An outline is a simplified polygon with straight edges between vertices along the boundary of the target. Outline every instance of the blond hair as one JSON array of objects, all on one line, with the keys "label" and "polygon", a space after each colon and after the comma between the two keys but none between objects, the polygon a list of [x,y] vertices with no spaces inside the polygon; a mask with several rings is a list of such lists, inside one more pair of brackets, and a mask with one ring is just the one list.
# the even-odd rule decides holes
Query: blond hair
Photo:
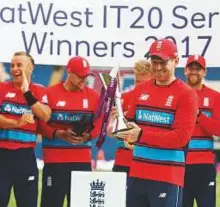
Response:
[{"label": "blond hair", "polygon": [[135,74],[150,73],[152,72],[151,64],[146,60],[140,60],[136,62],[135,62],[134,66],[133,71]]},{"label": "blond hair", "polygon": [[15,52],[13,56],[25,56],[29,58],[33,66],[35,65],[35,62],[33,58],[30,54],[27,54],[27,53],[23,51],[18,51],[20,52]]}]

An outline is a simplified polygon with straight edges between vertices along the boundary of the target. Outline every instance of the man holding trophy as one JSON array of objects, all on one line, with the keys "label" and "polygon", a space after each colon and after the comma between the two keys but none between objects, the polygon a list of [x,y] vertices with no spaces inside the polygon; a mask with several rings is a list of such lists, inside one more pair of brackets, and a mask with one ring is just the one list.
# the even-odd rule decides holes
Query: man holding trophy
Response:
[{"label": "man holding trophy", "polygon": [[70,195],[71,171],[91,171],[91,139],[97,137],[99,133],[100,119],[94,120],[94,114],[99,103],[99,95],[95,90],[91,89],[85,85],[87,76],[91,74],[90,66],[87,60],[81,57],[77,56],[70,59],[67,65],[68,76],[66,81],[50,87],[48,89],[48,103],[52,110],[52,116],[47,125],[42,122],[39,128],[44,137],[43,142],[43,157],[45,164],[43,171],[42,196],[41,207],[62,207],[65,196],[67,196],[68,206],[70,205]]},{"label": "man holding trophy", "polygon": [[[135,87],[131,103],[126,116],[128,120],[133,120],[128,124],[134,128],[126,131],[116,132],[116,136],[129,142],[134,144],[133,155],[129,176],[127,194],[127,207],[160,207],[158,206],[169,207],[173,206],[182,207],[182,191],[184,180],[184,174],[185,158],[184,149],[187,145],[189,141],[194,128],[197,115],[197,97],[195,91],[190,88],[183,82],[175,77],[175,69],[179,61],[176,46],[172,41],[165,39],[161,39],[152,44],[148,53],[152,67],[154,79],[143,83]],[[113,119],[111,119],[107,131],[113,130]]]},{"label": "man holding trophy", "polygon": [[[118,140],[117,144],[118,146],[115,157],[115,162],[114,164],[113,171],[118,172],[125,172],[129,174],[130,165],[132,160],[132,145],[129,145],[129,143],[122,140]],[[152,70],[150,64],[147,60],[140,60],[136,62],[135,62],[133,70],[134,76],[134,85],[150,80],[152,77]],[[130,103],[133,91],[134,90],[129,91],[122,94],[122,108],[125,114],[127,113]]]}]

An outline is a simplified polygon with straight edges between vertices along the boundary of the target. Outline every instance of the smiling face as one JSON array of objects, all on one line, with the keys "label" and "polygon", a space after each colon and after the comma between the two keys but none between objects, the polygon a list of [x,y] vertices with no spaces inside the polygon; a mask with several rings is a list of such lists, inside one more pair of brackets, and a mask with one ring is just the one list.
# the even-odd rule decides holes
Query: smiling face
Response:
[{"label": "smiling face", "polygon": [[31,58],[24,53],[19,53],[14,55],[11,61],[11,70],[10,72],[13,79],[13,82],[17,84],[21,84],[23,80],[23,77],[22,75],[23,71],[29,81],[33,70],[33,64]]},{"label": "smiling face", "polygon": [[200,88],[202,86],[202,82],[206,74],[206,69],[202,67],[199,63],[195,62],[193,62],[187,66],[184,70],[184,74],[185,74],[187,80],[187,84],[194,88]]},{"label": "smiling face", "polygon": [[151,66],[153,71],[153,75],[156,80],[157,84],[161,85],[165,85],[169,84],[171,80],[175,77],[174,74],[176,66],[178,63],[178,58],[166,60],[164,60],[161,58],[156,56],[152,56],[151,59]]}]

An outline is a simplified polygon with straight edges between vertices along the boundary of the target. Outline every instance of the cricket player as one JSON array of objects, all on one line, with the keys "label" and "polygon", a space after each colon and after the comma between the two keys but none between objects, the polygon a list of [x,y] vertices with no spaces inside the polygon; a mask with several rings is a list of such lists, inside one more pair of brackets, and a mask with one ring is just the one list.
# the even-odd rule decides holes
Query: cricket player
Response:
[{"label": "cricket player", "polygon": [[196,92],[179,79],[174,76],[175,69],[179,61],[176,46],[172,41],[165,39],[161,39],[153,43],[150,48],[148,54],[149,55],[154,78],[152,80],[139,84],[134,90],[133,97],[127,114],[127,118],[134,121],[129,123],[133,126],[133,129],[123,132],[118,132],[117,136],[121,137],[129,142],[134,143],[133,156],[132,162],[130,167],[130,171],[127,189],[127,207],[182,207],[182,193],[184,181],[185,163],[185,157],[184,150],[188,143],[194,128],[197,114],[197,100]]},{"label": "cricket player", "polygon": [[[129,168],[131,163],[132,157],[132,145],[128,145],[130,143],[119,140],[117,142],[118,148],[116,152],[115,159],[114,168],[113,166],[113,171],[118,172],[125,172],[129,175]],[[152,75],[152,70],[150,64],[147,60],[140,60],[136,62],[135,63],[133,69],[135,85],[151,79]],[[122,94],[122,101],[123,99],[122,106],[123,110],[126,114],[128,110],[129,106],[132,97],[133,90],[128,91]]]},{"label": "cricket player", "polygon": [[38,119],[46,121],[50,118],[51,111],[47,105],[47,95],[44,87],[40,85],[31,82],[31,77],[34,67],[34,61],[32,57],[24,52],[16,52],[13,56],[11,62],[11,71],[12,81],[0,83],[0,164],[1,168],[0,173],[0,206],[4,207],[8,206],[11,189],[14,188],[16,202],[18,207],[37,207],[38,187],[38,172],[34,150],[36,143],[37,136],[36,135],[36,124]]},{"label": "cricket player", "polygon": [[43,170],[42,193],[41,207],[62,207],[66,195],[70,207],[70,195],[71,171],[91,171],[91,140],[99,135],[100,128],[101,124],[99,120],[95,121],[94,116],[99,104],[99,96],[96,91],[86,86],[86,80],[91,71],[88,61],[84,57],[77,56],[70,59],[67,65],[67,70],[68,76],[66,80],[56,85],[52,86],[47,89],[48,99],[48,103],[52,110],[52,115],[47,127],[44,123],[40,128],[41,132],[44,136],[43,143],[43,157],[45,165]]},{"label": "cricket player", "polygon": [[[199,55],[193,55],[188,58],[185,68],[185,74],[187,83],[191,88],[195,89],[199,98],[199,111],[197,120],[196,125],[191,138],[189,144],[186,162],[186,167],[184,188],[183,205],[185,207],[193,207],[194,199],[196,200],[198,207],[216,207],[216,174],[215,161],[214,146],[213,135],[220,136],[219,130],[220,118],[220,94],[216,91],[203,84],[204,77],[206,76],[207,71],[205,58]],[[212,124],[212,120],[219,123]],[[210,129],[210,123],[212,126]]]}]

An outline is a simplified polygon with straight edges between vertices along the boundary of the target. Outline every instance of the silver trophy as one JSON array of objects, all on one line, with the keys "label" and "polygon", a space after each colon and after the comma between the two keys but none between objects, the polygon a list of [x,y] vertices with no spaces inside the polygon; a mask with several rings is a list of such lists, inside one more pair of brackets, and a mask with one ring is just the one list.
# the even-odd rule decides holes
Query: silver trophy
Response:
[{"label": "silver trophy", "polygon": [[113,127],[113,129],[112,134],[117,135],[117,132],[126,131],[131,129],[133,128],[128,125],[128,121],[125,119],[123,111],[121,104],[121,93],[119,89],[119,78],[118,80],[119,67],[117,66],[112,69],[109,74],[107,74],[99,73],[100,78],[105,88],[106,89],[111,80],[111,78],[117,78],[117,86],[115,94],[115,104],[117,112],[117,116],[118,115],[114,122]]}]

